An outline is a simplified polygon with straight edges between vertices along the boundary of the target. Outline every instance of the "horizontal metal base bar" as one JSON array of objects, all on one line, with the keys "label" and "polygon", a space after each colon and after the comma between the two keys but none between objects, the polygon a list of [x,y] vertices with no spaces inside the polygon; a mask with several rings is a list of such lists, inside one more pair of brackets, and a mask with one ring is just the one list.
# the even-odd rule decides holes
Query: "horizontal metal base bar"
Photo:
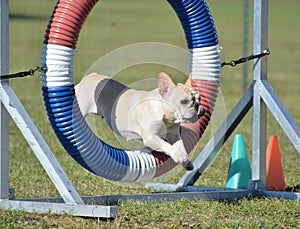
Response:
[{"label": "horizontal metal base bar", "polygon": [[[98,203],[102,203],[105,202],[111,204],[116,204],[120,201],[138,201],[149,202],[170,201],[183,200],[183,199],[192,201],[203,200],[230,200],[243,198],[249,196],[250,192],[247,190],[227,190],[223,191],[205,191],[199,192],[195,191],[191,192],[181,192],[163,193],[141,194],[116,195],[103,196],[93,197],[88,197],[87,199],[92,200]],[[86,201],[86,198],[84,197],[82,198]]]},{"label": "horizontal metal base bar", "polygon": [[[99,196],[85,196],[81,198],[87,203],[95,206],[100,205],[108,205],[117,204],[121,201],[136,201],[149,202],[172,201],[180,200],[184,199],[194,201],[205,199],[206,200],[227,200],[238,199],[246,197],[252,193],[248,190],[232,190],[228,189],[221,191],[215,189],[214,191],[210,190],[211,191],[205,191],[199,192],[195,191],[191,192],[182,192],[162,193],[140,194],[111,195]],[[45,199],[23,199],[18,201],[30,202],[34,200],[36,202],[43,202],[60,203],[64,200],[61,198],[49,198]]]},{"label": "horizontal metal base bar", "polygon": [[216,187],[200,186],[183,186],[171,184],[151,183],[146,183],[145,187],[151,189],[153,189],[159,191],[185,192],[206,192],[221,193],[226,194],[224,193],[229,193],[233,191],[236,191],[237,193],[241,193],[245,191],[248,191],[249,196],[262,198],[260,197],[268,197],[281,198],[289,200],[300,200],[300,193],[296,192],[276,191],[261,190],[251,189],[232,189]]},{"label": "horizontal metal base bar", "polygon": [[172,184],[156,183],[146,183],[145,186],[145,188],[151,189],[159,191],[163,191],[182,192],[197,192],[216,191],[223,191],[232,190],[230,189],[218,187],[202,186],[184,186],[176,184]]},{"label": "horizontal metal base bar", "polygon": [[[106,218],[116,218],[118,209],[116,206],[110,206],[88,205],[72,205],[63,203],[53,202],[50,199],[42,201],[38,199],[29,199],[27,200],[0,200],[0,207],[9,210],[23,210],[29,212],[49,213],[60,214],[67,214],[75,216],[87,217]],[[63,202],[63,198],[58,202]]]},{"label": "horizontal metal base bar", "polygon": [[82,198],[86,204],[80,205],[75,205],[65,204],[63,198],[40,198],[28,199],[6,200],[0,200],[0,207],[9,210],[24,210],[28,212],[50,213],[59,214],[67,214],[75,216],[103,218],[116,218],[118,209],[116,206],[106,206],[108,205],[117,204],[121,201],[141,201],[146,202],[169,201],[173,201],[185,199],[190,201],[207,200],[235,200],[250,197],[259,197],[257,198],[269,197],[282,198],[290,200],[300,200],[300,193],[269,191],[260,191],[244,189],[231,189],[215,187],[197,186],[180,187],[177,185],[170,185],[158,184],[152,183],[154,184],[147,184],[147,187],[160,190],[164,189],[170,191],[178,190],[170,193],[134,194],[118,195],[96,196],[84,196]]}]

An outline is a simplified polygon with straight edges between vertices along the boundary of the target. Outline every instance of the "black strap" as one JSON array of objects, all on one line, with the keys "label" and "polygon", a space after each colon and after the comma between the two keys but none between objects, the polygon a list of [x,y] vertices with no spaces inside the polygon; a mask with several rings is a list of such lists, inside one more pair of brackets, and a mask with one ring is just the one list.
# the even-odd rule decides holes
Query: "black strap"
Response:
[{"label": "black strap", "polygon": [[257,58],[261,58],[262,57],[270,54],[270,53],[269,49],[265,49],[267,50],[263,50],[263,52],[259,54],[253,55],[255,54],[252,54],[246,57],[242,57],[242,58],[236,60],[232,60],[229,62],[223,62],[221,63],[221,67],[228,65],[232,67],[234,67],[239,64],[252,60]]},{"label": "black strap", "polygon": [[28,71],[24,71],[12,74],[2,75],[1,74],[0,79],[7,79],[16,78],[28,76],[33,76],[36,71],[43,71],[43,68],[41,67],[37,67],[34,69],[29,69]]},{"label": "black strap", "polygon": [[[253,55],[255,54],[252,54],[246,57],[242,57],[242,58],[236,60],[232,60],[229,62],[223,62],[221,63],[221,67],[225,66],[229,66],[234,67],[239,64],[252,60],[257,58],[261,58],[262,57],[270,54],[269,48],[265,50],[263,50],[263,52],[259,54]],[[5,79],[18,78],[28,76],[33,76],[36,71],[41,71],[39,72],[46,70],[39,66],[34,69],[29,69],[28,71],[24,71],[12,74],[2,75],[1,74],[0,79]]]}]

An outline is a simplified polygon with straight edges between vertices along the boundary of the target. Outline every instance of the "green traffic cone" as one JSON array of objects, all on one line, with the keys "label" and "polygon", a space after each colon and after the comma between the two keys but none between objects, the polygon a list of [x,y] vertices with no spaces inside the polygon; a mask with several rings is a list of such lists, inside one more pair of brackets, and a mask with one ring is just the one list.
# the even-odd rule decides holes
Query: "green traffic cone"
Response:
[{"label": "green traffic cone", "polygon": [[248,189],[248,181],[252,178],[252,174],[250,164],[246,150],[242,134],[236,134],[234,138],[234,141],[231,156],[230,166],[228,172],[227,180],[226,184],[226,188],[239,189]]}]

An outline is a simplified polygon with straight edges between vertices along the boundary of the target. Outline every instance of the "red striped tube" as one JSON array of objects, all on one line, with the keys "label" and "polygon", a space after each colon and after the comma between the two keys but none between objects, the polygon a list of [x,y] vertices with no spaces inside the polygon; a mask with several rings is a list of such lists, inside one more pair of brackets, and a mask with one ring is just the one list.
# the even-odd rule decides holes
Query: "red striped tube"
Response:
[{"label": "red striped tube", "polygon": [[[171,158],[160,152],[150,152],[146,149],[141,149],[129,151],[115,148],[106,144],[93,133],[84,119],[79,109],[74,89],[74,53],[80,31],[88,15],[99,0],[59,0],[53,12],[46,30],[41,61],[42,67],[46,70],[41,73],[41,77],[44,102],[51,125],[61,143],[71,156],[82,166],[93,173],[110,180],[134,182],[142,182],[164,174],[176,165]],[[220,67],[220,60],[217,35],[214,24],[205,0],[167,0],[176,12],[184,31],[190,56],[190,70],[192,77],[192,83],[201,96],[201,103],[206,110],[205,114],[196,124],[184,124],[181,128],[181,134],[188,153],[192,151],[208,125],[215,103],[218,91]]]}]

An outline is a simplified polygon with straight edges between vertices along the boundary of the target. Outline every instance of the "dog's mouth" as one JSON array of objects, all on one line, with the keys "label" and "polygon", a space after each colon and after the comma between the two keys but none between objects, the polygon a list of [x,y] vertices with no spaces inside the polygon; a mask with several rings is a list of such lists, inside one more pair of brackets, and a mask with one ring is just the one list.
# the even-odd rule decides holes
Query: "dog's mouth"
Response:
[{"label": "dog's mouth", "polygon": [[203,116],[205,112],[205,109],[202,105],[201,107],[200,101],[200,97],[199,93],[195,90],[193,89],[191,92],[192,98],[192,102],[193,106],[197,112],[198,119],[202,116]]},{"label": "dog's mouth", "polygon": [[204,115],[205,113],[205,108],[198,103],[197,103],[193,105],[195,106],[194,107],[197,112],[198,119]]},{"label": "dog's mouth", "polygon": [[198,103],[191,102],[191,104],[186,107],[182,112],[175,112],[176,119],[175,123],[181,123],[179,122],[189,123],[193,123],[195,122],[201,117],[205,114],[205,108]]},{"label": "dog's mouth", "polygon": [[[190,93],[191,97],[191,102],[187,105],[182,114],[178,114],[180,113],[176,112],[177,120],[174,122],[195,122],[206,113],[205,107],[201,106],[200,99],[200,95],[192,86],[179,84],[180,88],[181,86],[185,92],[186,93]],[[192,117],[187,118],[185,114],[188,109],[190,114],[191,110],[191,109],[195,109],[197,116],[196,118],[194,114]]]}]

